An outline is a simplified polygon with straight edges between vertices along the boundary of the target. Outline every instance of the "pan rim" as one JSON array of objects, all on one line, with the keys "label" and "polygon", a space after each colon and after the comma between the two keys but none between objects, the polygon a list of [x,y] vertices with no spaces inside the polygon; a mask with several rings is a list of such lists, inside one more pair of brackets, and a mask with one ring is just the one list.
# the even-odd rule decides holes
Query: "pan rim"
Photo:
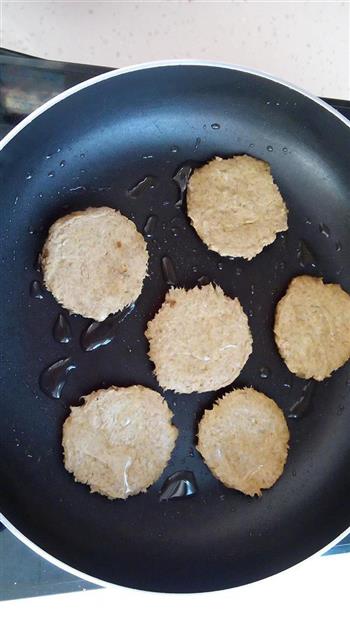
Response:
[{"label": "pan rim", "polygon": [[[236,71],[264,78],[281,85],[309,99],[335,116],[350,129],[350,121],[334,108],[312,93],[289,82],[262,71],[244,66],[221,62],[186,59],[178,60],[165,60],[136,64],[119,69],[111,70],[77,84],[45,102],[26,117],[0,140],[0,152],[28,125],[38,117],[56,104],[82,90],[105,80],[126,74],[154,68],[183,66],[206,67]],[[44,550],[32,541],[19,530],[0,511],[0,522],[19,540],[25,545],[43,558],[61,569],[82,579],[103,587],[112,587],[132,591],[147,591],[140,588],[133,588],[106,581],[85,573],[60,560]],[[300,565],[327,552],[337,544],[345,537],[350,534],[350,524],[349,527],[322,548],[296,564],[275,574],[283,574]],[[243,586],[211,590],[215,592],[238,589]],[[252,583],[258,583],[269,579],[272,575]],[[152,593],[167,594],[167,592],[158,592],[152,591]]]},{"label": "pan rim", "polygon": [[274,76],[266,72],[240,65],[210,61],[206,61],[186,59],[178,60],[165,60],[136,64],[121,68],[108,71],[77,84],[45,102],[21,121],[0,140],[0,152],[4,149],[7,144],[12,140],[28,125],[47,110],[67,98],[76,93],[102,81],[122,75],[154,68],[183,66],[208,67],[222,69],[226,69],[264,78],[288,88],[306,97],[325,109],[336,117],[350,129],[350,121],[334,108],[318,97],[308,91],[289,82]]},{"label": "pan rim", "polygon": [[[14,536],[35,553],[39,555],[47,561],[64,571],[101,587],[112,587],[130,591],[145,592],[150,592],[154,594],[174,594],[183,595],[183,592],[157,592],[153,590],[145,590],[140,588],[130,587],[106,581],[83,572],[58,559],[37,545],[28,538],[20,531],[0,512],[0,521]],[[250,583],[251,584],[260,583],[269,579],[277,574],[279,575],[287,573],[298,566],[325,554],[345,537],[350,534],[350,526],[323,548],[297,563],[283,570],[258,580]],[[209,591],[213,592],[219,592],[244,588],[246,584],[227,588],[223,588]],[[190,592],[190,594],[196,594],[207,593],[207,591],[202,592]]]}]

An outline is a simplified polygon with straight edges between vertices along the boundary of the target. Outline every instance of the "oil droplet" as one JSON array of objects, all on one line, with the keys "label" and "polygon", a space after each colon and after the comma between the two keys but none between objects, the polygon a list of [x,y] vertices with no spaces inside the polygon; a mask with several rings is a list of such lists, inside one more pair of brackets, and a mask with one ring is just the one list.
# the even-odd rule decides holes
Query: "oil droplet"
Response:
[{"label": "oil droplet", "polygon": [[181,470],[183,471],[177,471],[166,479],[162,487],[160,494],[160,501],[167,501],[176,498],[192,496],[198,491],[197,483],[193,471]]},{"label": "oil droplet", "polygon": [[75,192],[81,190],[85,191],[88,189],[84,186],[80,185],[81,186],[77,186],[75,187],[69,188],[69,192]]},{"label": "oil droplet", "polygon": [[287,153],[288,152],[288,148],[287,147],[283,147],[282,150],[283,153]]},{"label": "oil droplet", "polygon": [[32,179],[32,174],[28,173],[26,175],[26,180],[28,180]]},{"label": "oil droplet", "polygon": [[64,315],[60,313],[57,318],[53,330],[53,335],[55,340],[60,343],[65,344],[70,342],[72,338],[71,328],[68,319]]},{"label": "oil droplet", "polygon": [[127,194],[132,198],[137,198],[143,193],[148,190],[155,188],[156,184],[156,180],[155,177],[151,176],[147,176],[137,183],[127,191]]},{"label": "oil droplet", "polygon": [[214,124],[211,124],[211,128],[214,130],[219,130],[220,128],[220,124],[216,123],[212,123]]},{"label": "oil droplet", "polygon": [[286,383],[283,384],[283,387],[287,389],[291,389],[291,384],[286,382]]},{"label": "oil droplet", "polygon": [[82,332],[80,341],[82,349],[86,351],[93,351],[99,348],[107,345],[112,342],[116,335],[118,325],[126,319],[132,312],[135,308],[135,303],[126,308],[123,312],[109,316],[104,321],[100,322],[94,321]]},{"label": "oil droplet", "polygon": [[177,185],[179,189],[179,197],[174,206],[181,209],[183,202],[189,178],[192,172],[192,165],[186,164],[179,168],[175,175],[173,176],[173,180]]},{"label": "oil droplet", "polygon": [[201,138],[199,137],[197,137],[195,143],[194,147],[194,151],[197,151],[198,150],[201,143]]},{"label": "oil droplet", "polygon": [[157,224],[158,219],[156,215],[150,215],[147,219],[143,230],[146,237],[151,238],[152,238],[155,232]]},{"label": "oil droplet", "polygon": [[164,256],[161,261],[162,268],[163,274],[164,279],[167,284],[175,286],[177,281],[177,279],[175,269],[173,264],[170,258],[166,256]]},{"label": "oil droplet", "polygon": [[45,156],[45,160],[46,158],[47,160],[52,158],[52,154],[48,154]]},{"label": "oil droplet", "polygon": [[315,268],[316,266],[316,260],[312,252],[304,240],[301,240],[298,246],[297,251],[297,258],[299,263],[302,268],[308,267],[309,266]]},{"label": "oil droplet", "polygon": [[249,146],[250,148],[254,148],[255,144],[254,143],[250,143]]},{"label": "oil droplet", "polygon": [[266,148],[268,152],[272,152],[273,150],[273,146],[269,145],[266,147]]},{"label": "oil droplet", "polygon": [[59,167],[64,167],[66,165],[66,161],[64,160],[62,160],[59,165],[61,166]]},{"label": "oil droplet", "polygon": [[198,271],[198,265],[197,267],[196,265],[192,267],[192,271],[195,273],[199,272]]},{"label": "oil droplet", "polygon": [[41,272],[41,253],[39,253],[34,263],[33,267],[36,271]]},{"label": "oil droplet", "polygon": [[81,157],[82,159],[86,157],[85,153],[81,153],[80,155],[80,159]]},{"label": "oil droplet", "polygon": [[250,287],[250,292],[252,296],[255,294],[255,286],[253,283]]},{"label": "oil droplet", "polygon": [[76,369],[76,365],[72,362],[70,357],[61,359],[56,362],[45,369],[40,376],[39,382],[41,390],[48,396],[54,399],[60,399],[62,391],[66,383],[68,374],[73,370]]},{"label": "oil droplet", "polygon": [[179,147],[175,145],[171,147],[171,152],[173,153],[177,153],[179,151]]},{"label": "oil droplet", "polygon": [[309,380],[303,387],[301,396],[296,400],[290,408],[288,414],[288,418],[297,419],[301,418],[310,409],[310,405],[312,398],[315,386],[315,381]]},{"label": "oil droplet", "polygon": [[51,171],[48,173],[48,177],[53,178],[55,176],[55,172],[53,171]]},{"label": "oil droplet", "polygon": [[30,290],[30,294],[32,298],[38,299],[40,300],[44,298],[44,294],[41,283],[37,280],[35,280],[31,283]]},{"label": "oil droplet", "polygon": [[219,262],[217,265],[218,270],[222,271],[223,269],[223,263]]},{"label": "oil droplet", "polygon": [[342,250],[342,246],[341,242],[338,241],[335,246],[336,251],[339,252]]},{"label": "oil droplet", "polygon": [[319,228],[320,233],[324,235],[325,237],[329,238],[330,236],[330,230],[328,226],[323,223],[320,223]]},{"label": "oil droplet", "polygon": [[210,283],[210,279],[205,275],[202,275],[197,281],[198,286],[200,287],[208,285]]},{"label": "oil droplet", "polygon": [[43,198],[43,194],[41,191],[38,195],[39,198]]},{"label": "oil droplet", "polygon": [[33,227],[31,226],[29,226],[28,231],[30,235],[31,235],[35,234],[35,231]]},{"label": "oil droplet", "polygon": [[261,367],[259,372],[260,378],[265,379],[267,379],[270,375],[270,369],[267,367]]},{"label": "oil droplet", "polygon": [[178,237],[179,235],[179,231],[177,227],[173,227],[172,226],[171,231],[174,237]]},{"label": "oil droplet", "polygon": [[310,225],[312,224],[312,221],[310,219],[306,219],[305,222],[305,224]]},{"label": "oil droplet", "polygon": [[237,276],[240,276],[242,273],[242,269],[240,267],[236,267],[236,268],[235,272]]},{"label": "oil droplet", "polygon": [[153,159],[154,156],[150,154],[143,154],[142,157],[142,159],[148,160],[149,159]]},{"label": "oil droplet", "polygon": [[248,311],[248,315],[251,319],[254,315],[254,313],[252,309],[249,309]]}]

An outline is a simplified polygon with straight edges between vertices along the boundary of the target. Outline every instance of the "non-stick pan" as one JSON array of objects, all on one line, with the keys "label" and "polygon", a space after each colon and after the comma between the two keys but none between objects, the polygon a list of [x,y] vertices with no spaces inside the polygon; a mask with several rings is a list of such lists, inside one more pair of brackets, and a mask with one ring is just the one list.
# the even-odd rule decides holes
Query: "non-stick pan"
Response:
[{"label": "non-stick pan", "polygon": [[[350,293],[350,123],[320,100],[276,79],[240,68],[188,62],[175,62],[111,72],[78,85],[33,113],[1,142],[1,336],[0,519],[30,546],[37,547],[73,572],[84,573],[97,580],[153,591],[190,592],[228,588],[255,581],[286,569],[321,549],[347,530],[350,523],[350,365],[345,365],[324,382],[305,382],[290,373],[277,352],[272,333],[274,309],[292,277],[304,273],[323,276],[326,282],[337,282]],[[234,387],[252,386],[276,400],[287,415],[291,438],[289,458],[282,478],[259,498],[249,498],[220,484],[211,474],[194,448],[197,423],[204,409],[226,391],[187,395],[165,394],[180,434],[173,457],[159,481],[145,494],[112,502],[75,483],[62,465],[61,428],[71,404],[78,404],[81,396],[99,387],[139,383],[160,391],[147,356],[145,325],[158,309],[170,284],[193,287],[201,278],[218,283],[229,296],[238,296],[249,317],[255,349]],[[52,332],[59,313],[65,313],[47,291],[40,292],[41,275],[36,262],[50,225],[60,216],[84,207],[110,205],[134,220],[141,233],[150,215],[156,216],[147,237],[150,256],[149,276],[134,310],[126,317],[120,316],[112,343],[90,351],[82,349],[81,334],[91,322],[77,315],[69,318],[72,335],[70,343],[57,343]],[[217,155],[224,157],[245,153],[268,161],[289,209],[289,230],[250,262],[221,256],[208,250],[192,228],[186,214],[186,202],[174,177],[182,165],[198,166]],[[195,495],[160,501],[160,492],[168,476],[182,470],[193,472],[198,489]],[[62,359],[70,359],[58,380],[65,383],[60,399],[53,399],[40,389],[39,378],[45,368]]]}]

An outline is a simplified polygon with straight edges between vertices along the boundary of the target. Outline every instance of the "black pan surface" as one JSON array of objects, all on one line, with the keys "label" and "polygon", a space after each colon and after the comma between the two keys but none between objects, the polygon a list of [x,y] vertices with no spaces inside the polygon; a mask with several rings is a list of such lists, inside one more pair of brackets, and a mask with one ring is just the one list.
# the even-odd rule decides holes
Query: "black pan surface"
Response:
[{"label": "black pan surface", "polygon": [[[31,121],[1,151],[1,277],[2,299],[1,346],[0,509],[4,516],[32,542],[71,567],[99,579],[129,587],[168,592],[192,592],[229,588],[264,578],[297,563],[326,545],[350,525],[350,368],[348,363],[325,382],[308,385],[290,373],[276,351],[272,330],[274,307],[292,277],[304,273],[320,275],[350,292],[350,130],[346,122],[309,97],[279,82],[235,68],[189,65],[146,68],[108,77],[70,95]],[[235,386],[251,385],[275,399],[288,416],[292,444],[285,472],[275,486],[254,500],[222,486],[210,473],[194,448],[197,424],[203,410],[227,390],[197,395],[165,394],[180,432],[175,452],[164,474],[146,494],[114,502],[88,492],[88,487],[75,483],[62,464],[61,428],[70,404],[78,404],[80,396],[100,387],[139,383],[160,391],[146,355],[145,325],[162,303],[167,287],[161,265],[164,255],[172,260],[178,285],[193,287],[202,275],[221,286],[228,295],[239,297],[249,317],[255,349]],[[158,216],[154,237],[149,239],[150,272],[134,311],[119,325],[116,338],[111,344],[91,352],[82,351],[79,337],[90,321],[77,316],[70,317],[73,339],[68,345],[55,342],[52,330],[61,308],[47,291],[42,300],[30,296],[31,283],[42,278],[34,266],[50,225],[61,215],[84,207],[110,205],[134,220],[140,232],[151,214]],[[180,192],[172,176],[188,160],[196,167],[216,155],[225,157],[244,152],[268,161],[289,209],[289,231],[251,261],[225,258],[207,250],[188,222],[185,205],[176,207]],[[49,399],[39,388],[39,376],[46,366],[68,356],[77,367],[69,375],[60,400]],[[159,502],[159,493],[165,479],[180,468],[194,472],[199,489],[195,496]],[[127,191],[149,175],[154,179],[135,198]],[[311,254],[299,248],[302,240]]]}]

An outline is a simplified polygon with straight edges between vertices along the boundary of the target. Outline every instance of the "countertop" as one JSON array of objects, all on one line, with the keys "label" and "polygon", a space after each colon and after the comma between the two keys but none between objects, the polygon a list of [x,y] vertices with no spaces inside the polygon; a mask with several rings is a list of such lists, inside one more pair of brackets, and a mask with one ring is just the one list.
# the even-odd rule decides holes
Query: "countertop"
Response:
[{"label": "countertop", "polygon": [[135,2],[131,1],[48,1],[34,2],[2,1],[2,46],[44,58],[114,67],[161,59],[180,58],[214,60],[252,67],[280,77],[321,96],[349,99],[350,95],[350,7],[349,2],[328,1],[236,1],[168,0]]}]

